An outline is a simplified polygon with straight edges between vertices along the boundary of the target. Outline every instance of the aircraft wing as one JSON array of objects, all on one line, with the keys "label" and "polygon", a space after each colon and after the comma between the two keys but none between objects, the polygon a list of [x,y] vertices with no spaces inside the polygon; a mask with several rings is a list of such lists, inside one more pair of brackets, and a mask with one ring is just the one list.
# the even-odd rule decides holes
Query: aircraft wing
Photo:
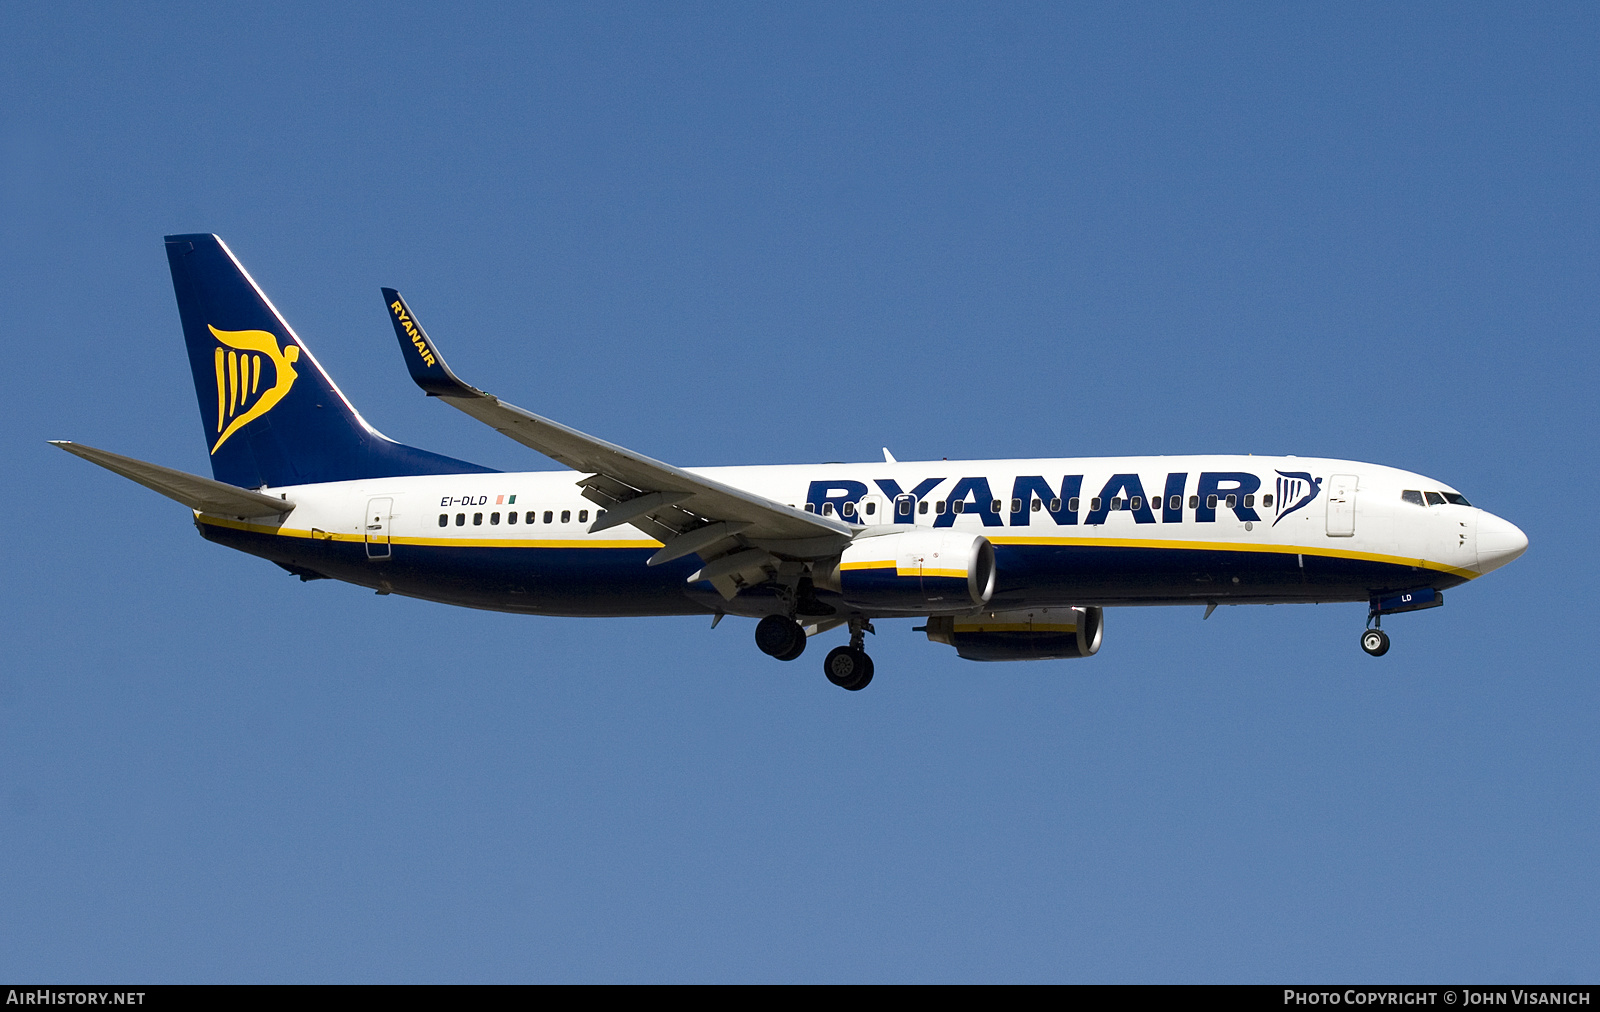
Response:
[{"label": "aircraft wing", "polygon": [[835,518],[809,513],[686,471],[509,404],[458,379],[395,289],[383,288],[385,301],[411,376],[421,389],[528,447],[590,477],[579,482],[589,498],[608,509],[591,531],[631,523],[665,543],[651,565],[698,552],[706,560],[737,548],[740,540],[782,556],[802,558],[835,554],[851,539],[856,528]]},{"label": "aircraft wing", "polygon": [[125,477],[200,512],[244,518],[283,514],[294,509],[296,504],[283,498],[276,498],[203,477],[70,441],[49,441],[53,445]]}]

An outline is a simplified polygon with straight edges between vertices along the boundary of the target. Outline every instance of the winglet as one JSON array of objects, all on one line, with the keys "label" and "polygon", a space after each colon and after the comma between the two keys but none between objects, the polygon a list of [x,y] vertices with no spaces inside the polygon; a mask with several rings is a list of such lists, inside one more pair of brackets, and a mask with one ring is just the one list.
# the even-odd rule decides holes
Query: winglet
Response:
[{"label": "winglet", "polygon": [[471,398],[487,396],[483,392],[461,381],[447,365],[434,342],[430,339],[412,313],[398,291],[383,287],[382,292],[409,372],[415,383],[431,396],[467,397]]}]

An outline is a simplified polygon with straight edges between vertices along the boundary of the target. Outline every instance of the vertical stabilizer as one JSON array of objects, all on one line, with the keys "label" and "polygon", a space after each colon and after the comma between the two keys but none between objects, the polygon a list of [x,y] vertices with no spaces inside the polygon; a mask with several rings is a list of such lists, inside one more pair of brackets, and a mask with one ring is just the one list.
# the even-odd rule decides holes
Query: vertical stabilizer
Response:
[{"label": "vertical stabilizer", "polygon": [[212,233],[166,236],[166,248],[215,479],[245,488],[421,474],[478,473],[493,470],[391,441],[364,421],[223,242]]}]

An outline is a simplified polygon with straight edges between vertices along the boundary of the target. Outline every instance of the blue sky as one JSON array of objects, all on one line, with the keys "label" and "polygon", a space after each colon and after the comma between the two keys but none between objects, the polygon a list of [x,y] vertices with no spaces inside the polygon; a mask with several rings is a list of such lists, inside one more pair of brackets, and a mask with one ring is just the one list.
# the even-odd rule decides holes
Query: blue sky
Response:
[{"label": "blue sky", "polygon": [[[1588,5],[1048,5],[372,7],[9,4],[0,9],[0,325],[11,379],[0,409],[10,530],[0,593],[0,977],[45,981],[734,980],[1568,981],[1600,977],[1600,766],[1587,504],[1595,502],[1600,18]],[[681,465],[913,458],[1192,452],[1302,453],[1376,461],[1436,476],[1529,532],[1529,554],[1429,612],[1395,618],[1387,658],[1360,653],[1361,606],[1113,610],[1101,655],[1081,662],[978,666],[889,621],[870,644],[879,674],[859,695],[827,685],[812,654],[785,666],[754,650],[750,622],[565,620],[481,614],[314,582],[201,541],[182,508],[44,445],[65,437],[204,474],[206,458],[160,237],[190,230],[222,234],[367,418],[392,437],[503,469],[545,468],[548,461],[419,395],[405,377],[377,288],[398,286],[464,377],[544,414]]]}]

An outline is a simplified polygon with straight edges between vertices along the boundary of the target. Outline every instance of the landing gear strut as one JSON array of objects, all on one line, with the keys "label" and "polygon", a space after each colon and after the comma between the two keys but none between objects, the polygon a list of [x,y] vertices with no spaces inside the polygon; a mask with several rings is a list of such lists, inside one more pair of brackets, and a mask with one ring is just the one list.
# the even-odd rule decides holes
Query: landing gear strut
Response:
[{"label": "landing gear strut", "polygon": [[794,660],[803,653],[807,640],[804,628],[794,621],[781,615],[768,615],[759,622],[755,634],[756,644],[761,651],[782,661]]},{"label": "landing gear strut", "polygon": [[1371,656],[1376,657],[1382,656],[1390,649],[1390,638],[1381,629],[1381,621],[1382,615],[1375,604],[1370,611],[1368,621],[1369,627],[1363,633],[1360,640],[1362,649]]},{"label": "landing gear strut", "polygon": [[864,632],[873,631],[870,622],[858,615],[850,617],[849,623],[851,638],[849,645],[838,647],[829,652],[824,663],[825,675],[833,684],[852,691],[863,689],[871,682],[874,671],[873,661],[863,648]]}]

